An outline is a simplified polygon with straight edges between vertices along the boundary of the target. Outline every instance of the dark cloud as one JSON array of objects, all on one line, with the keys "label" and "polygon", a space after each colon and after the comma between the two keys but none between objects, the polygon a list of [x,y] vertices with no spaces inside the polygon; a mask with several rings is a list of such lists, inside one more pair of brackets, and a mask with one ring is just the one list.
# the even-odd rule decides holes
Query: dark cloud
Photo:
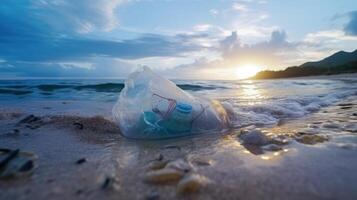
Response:
[{"label": "dark cloud", "polygon": [[30,61],[34,62],[55,61],[70,61],[87,59],[93,57],[108,57],[129,59],[133,59],[157,56],[180,56],[180,54],[200,49],[199,45],[193,44],[186,40],[174,37],[170,37],[158,35],[145,35],[136,39],[119,41],[100,40],[80,38],[63,38],[59,37],[57,38],[33,36],[29,37],[0,37],[0,57],[3,59],[13,61]]},{"label": "dark cloud", "polygon": [[344,30],[347,35],[357,36],[357,11],[353,11],[349,13],[348,14],[349,20],[347,24],[345,25]]},{"label": "dark cloud", "polygon": [[19,1],[9,0],[1,0],[0,13],[1,30],[10,31],[15,34],[46,32],[47,33],[51,33],[70,34],[90,32],[96,30],[106,31],[114,28],[117,23],[117,18],[114,12],[123,0],[74,0],[23,0]]},{"label": "dark cloud", "polygon": [[[77,63],[92,62],[98,58],[125,59],[136,59],[150,57],[177,57],[193,51],[201,50],[203,47],[196,42],[196,39],[208,37],[208,35],[202,34],[181,34],[173,36],[169,36],[154,34],[145,34],[133,39],[121,40],[111,40],[91,38],[84,33],[95,30],[104,31],[113,27],[116,23],[116,15],[113,13],[115,9],[123,0],[103,1],[105,0],[59,0],[55,1],[49,0],[43,0],[39,1],[31,0],[16,1],[10,0],[3,0],[0,5],[0,73],[8,73],[30,76],[52,76],[56,73],[58,76],[67,75],[62,73],[72,72],[73,75],[91,73],[94,77],[96,74],[87,69],[71,69],[79,66],[69,67],[60,63]],[[94,67],[100,68],[102,72],[109,69],[108,64],[102,66],[93,64]],[[121,64],[130,67],[127,63]]]}]

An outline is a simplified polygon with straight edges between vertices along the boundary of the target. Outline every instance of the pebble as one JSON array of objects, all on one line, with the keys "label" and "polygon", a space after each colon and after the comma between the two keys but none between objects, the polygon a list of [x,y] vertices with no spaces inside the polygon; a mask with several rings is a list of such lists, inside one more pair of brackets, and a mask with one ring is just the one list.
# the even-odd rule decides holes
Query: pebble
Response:
[{"label": "pebble", "polygon": [[176,149],[180,151],[181,151],[181,147],[176,145],[167,145],[163,148],[168,149]]},{"label": "pebble", "polygon": [[313,145],[313,144],[320,143],[327,141],[328,141],[328,137],[319,135],[304,135],[295,139],[297,140],[297,141],[301,143]]},{"label": "pebble", "polygon": [[184,172],[188,172],[192,170],[192,168],[191,164],[190,164],[182,159],[177,159],[177,160],[169,162],[168,164],[167,162],[166,168],[170,168],[178,170]]},{"label": "pebble", "polygon": [[153,192],[151,193],[144,198],[147,200],[158,200],[160,197],[158,192]]},{"label": "pebble", "polygon": [[315,129],[317,128],[320,128],[319,125],[315,124],[308,124],[308,126],[306,127]]},{"label": "pebble", "polygon": [[19,121],[20,124],[25,123],[30,123],[35,122],[40,120],[41,118],[35,116],[31,114],[31,115],[26,116],[26,117]]},{"label": "pebble", "polygon": [[161,160],[154,160],[150,162],[147,167],[150,170],[156,170],[161,169],[165,167],[167,163],[167,161]]},{"label": "pebble", "polygon": [[196,192],[203,186],[207,183],[207,178],[203,176],[196,174],[191,174],[187,176],[180,181],[177,186],[177,192],[181,194],[191,193]]},{"label": "pebble", "polygon": [[165,169],[161,169],[153,171],[148,172],[145,176],[144,180],[149,183],[161,184],[165,184],[178,181],[184,176],[184,172],[171,168],[163,168]]},{"label": "pebble", "polygon": [[114,184],[116,180],[115,179],[115,178],[110,176],[106,176],[101,186],[102,189],[113,188],[114,188]]},{"label": "pebble", "polygon": [[270,151],[279,151],[284,149],[280,146],[275,144],[271,144],[261,147],[265,150]]},{"label": "pebble", "polygon": [[285,138],[275,137],[273,138],[272,138],[270,142],[273,144],[278,145],[285,145],[289,144],[289,139]]},{"label": "pebble", "polygon": [[209,166],[213,164],[213,161],[211,159],[199,157],[200,158],[195,158],[191,160],[192,163],[199,166]]},{"label": "pebble", "polygon": [[343,127],[345,128],[342,128],[346,131],[347,131],[355,133],[357,132],[357,124],[349,124]]},{"label": "pebble", "polygon": [[322,126],[325,128],[329,128],[334,129],[340,128],[340,125],[336,123],[324,123]]},{"label": "pebble", "polygon": [[82,159],[78,159],[76,162],[76,164],[79,164],[77,165],[85,163],[87,161],[86,158],[80,158]]},{"label": "pebble", "polygon": [[240,135],[240,139],[243,140],[243,143],[246,144],[261,146],[265,145],[269,143],[269,139],[261,130],[255,129],[257,130],[254,130],[244,133]]},{"label": "pebble", "polygon": [[318,129],[310,128],[304,128],[306,129],[302,129],[297,132],[298,135],[314,135],[319,133],[319,130]]}]

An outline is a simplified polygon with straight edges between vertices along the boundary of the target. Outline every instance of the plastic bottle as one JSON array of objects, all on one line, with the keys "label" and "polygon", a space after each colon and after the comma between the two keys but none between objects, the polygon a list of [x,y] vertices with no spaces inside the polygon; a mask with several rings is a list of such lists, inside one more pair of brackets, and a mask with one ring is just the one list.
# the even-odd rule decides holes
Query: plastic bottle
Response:
[{"label": "plastic bottle", "polygon": [[175,108],[172,112],[168,120],[167,126],[166,129],[171,133],[178,133],[189,132],[191,131],[192,111],[192,106],[188,104],[180,102],[178,102]]}]

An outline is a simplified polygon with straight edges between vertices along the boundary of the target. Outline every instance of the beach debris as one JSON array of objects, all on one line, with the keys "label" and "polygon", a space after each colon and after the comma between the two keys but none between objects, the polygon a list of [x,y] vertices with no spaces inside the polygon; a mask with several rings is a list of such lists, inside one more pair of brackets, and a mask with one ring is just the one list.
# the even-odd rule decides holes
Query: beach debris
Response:
[{"label": "beach debris", "polygon": [[351,109],[353,107],[351,106],[343,106],[345,107],[340,107],[340,109]]},{"label": "beach debris", "polygon": [[79,159],[75,162],[75,163],[79,165],[85,163],[87,161],[86,158],[81,158]]},{"label": "beach debris", "polygon": [[218,100],[210,100],[203,98],[195,97],[181,89],[173,82],[155,73],[149,68],[145,66],[130,74],[128,78],[125,82],[125,86],[121,92],[118,100],[112,110],[114,120],[120,128],[123,135],[130,138],[150,139],[169,138],[202,133],[213,132],[220,132],[230,127],[230,120],[225,107]]},{"label": "beach debris", "polygon": [[171,168],[164,168],[162,169],[156,170],[146,173],[144,180],[149,183],[160,184],[165,184],[179,181],[184,175],[184,172]]},{"label": "beach debris", "polygon": [[356,116],[357,116],[357,113],[354,113],[351,115]]},{"label": "beach debris", "polygon": [[0,178],[5,178],[18,177],[20,176],[29,174],[34,170],[35,166],[35,160],[37,160],[37,156],[35,154],[27,152],[23,152],[18,149],[14,150],[8,149],[0,149]]},{"label": "beach debris", "polygon": [[74,122],[73,125],[78,129],[82,130],[84,127],[84,125],[83,124],[78,122]]},{"label": "beach debris", "polygon": [[197,174],[189,174],[186,176],[181,180],[180,181],[177,186],[177,192],[180,194],[184,194],[197,192],[203,186],[208,182],[208,179],[205,177],[201,175]]},{"label": "beach debris", "polygon": [[248,145],[252,145],[261,146],[266,145],[269,143],[269,139],[262,131],[258,129],[253,129],[255,130],[247,131],[242,131],[239,137],[244,142],[242,143]]},{"label": "beach debris", "polygon": [[323,135],[303,135],[301,136],[296,138],[296,141],[300,142],[300,143],[312,145],[319,143],[321,143],[327,141],[328,141],[328,137]]}]

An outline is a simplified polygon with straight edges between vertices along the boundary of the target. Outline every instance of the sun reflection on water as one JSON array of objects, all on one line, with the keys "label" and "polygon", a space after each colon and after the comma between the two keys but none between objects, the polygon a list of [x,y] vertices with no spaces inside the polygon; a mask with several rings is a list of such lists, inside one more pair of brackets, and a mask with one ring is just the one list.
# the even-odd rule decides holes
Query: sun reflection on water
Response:
[{"label": "sun reflection on water", "polygon": [[261,91],[257,86],[252,80],[247,80],[243,82],[242,83],[240,86],[242,90],[239,92],[242,93],[238,95],[242,96],[244,99],[248,99],[251,100],[247,103],[250,104],[254,104],[258,103],[259,99],[262,99],[263,97]]}]

